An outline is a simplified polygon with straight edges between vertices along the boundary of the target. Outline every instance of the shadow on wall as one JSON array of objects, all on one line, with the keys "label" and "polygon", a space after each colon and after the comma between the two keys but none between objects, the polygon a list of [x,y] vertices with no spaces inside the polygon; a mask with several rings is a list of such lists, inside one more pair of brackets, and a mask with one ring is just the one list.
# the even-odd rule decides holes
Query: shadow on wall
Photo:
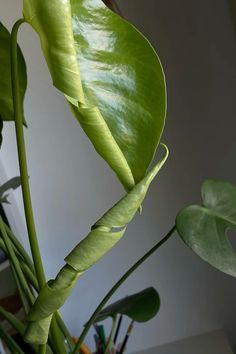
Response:
[{"label": "shadow on wall", "polygon": [[233,25],[235,34],[236,36],[236,0],[228,0],[229,11],[231,20],[232,20]]}]

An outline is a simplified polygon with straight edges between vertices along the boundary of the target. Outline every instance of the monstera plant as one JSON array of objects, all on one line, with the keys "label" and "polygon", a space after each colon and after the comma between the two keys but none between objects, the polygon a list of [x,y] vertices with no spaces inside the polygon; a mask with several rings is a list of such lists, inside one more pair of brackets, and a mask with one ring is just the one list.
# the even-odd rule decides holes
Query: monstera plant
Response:
[{"label": "monstera plant", "polygon": [[[26,314],[26,318],[22,323],[12,314],[0,307],[0,313],[24,339],[34,353],[67,353],[66,342],[71,353],[78,353],[85,337],[93,323],[122,313],[139,322],[147,321],[158,312],[160,302],[158,293],[152,288],[123,299],[104,309],[104,307],[118,287],[152,254],[171,237],[177,228],[182,239],[202,258],[221,271],[236,276],[236,257],[227,237],[227,229],[236,227],[236,187],[226,182],[214,181],[206,181],[203,186],[203,206],[193,206],[183,209],[177,216],[176,223],[166,236],[133,265],[111,289],[95,310],[85,326],[76,343],[72,342],[72,337],[58,311],[69,297],[81,275],[109,251],[124,235],[129,224],[137,212],[141,212],[142,204],[151,183],[165,163],[168,156],[168,148],[161,141],[166,115],[166,89],[164,73],[158,56],[146,38],[133,26],[112,10],[118,12],[116,4],[112,1],[92,0],[23,0],[23,17],[14,24],[11,33],[0,23],[0,131],[7,121],[15,121],[15,126],[22,191],[27,228],[32,257],[29,256],[5,222],[0,217],[0,247],[9,258]],[[89,233],[65,258],[65,264],[53,280],[46,281],[36,233],[31,202],[24,137],[24,130],[27,126],[27,119],[24,115],[23,103],[27,85],[26,66],[23,55],[17,43],[17,36],[20,26],[25,24],[30,25],[40,38],[42,51],[48,66],[54,86],[64,94],[67,105],[98,153],[109,165],[124,188],[124,196],[93,225]],[[24,352],[0,325],[0,334],[12,353]],[[149,167],[158,148],[163,151],[163,157],[155,166]],[[12,185],[7,183],[1,187],[1,202],[6,202],[6,191]]]}]

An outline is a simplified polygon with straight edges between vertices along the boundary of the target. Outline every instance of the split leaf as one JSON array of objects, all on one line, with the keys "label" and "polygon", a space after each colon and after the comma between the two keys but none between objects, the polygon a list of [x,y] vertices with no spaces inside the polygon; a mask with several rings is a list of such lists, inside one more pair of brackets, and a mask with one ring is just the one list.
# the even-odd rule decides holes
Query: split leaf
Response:
[{"label": "split leaf", "polygon": [[[12,93],[10,57],[10,34],[0,21],[0,116],[3,121],[13,121],[14,119],[13,101],[12,97]],[[18,61],[19,83],[20,96],[22,103],[23,108],[23,102],[27,85],[27,79],[26,66],[23,55],[18,45]]]},{"label": "split leaf", "polygon": [[213,180],[206,180],[202,186],[202,194],[203,206],[194,205],[187,207],[180,211],[177,216],[176,223],[177,229],[179,234],[185,243],[200,257],[214,267],[229,275],[236,276],[236,254],[228,238],[227,231],[231,229],[236,231],[236,186],[228,182]]},{"label": "split leaf", "polygon": [[109,317],[113,317],[119,314],[127,315],[129,317],[133,320],[137,322],[145,322],[150,320],[156,315],[159,310],[160,306],[160,298],[158,293],[152,286],[140,292],[132,295],[131,295],[119,300],[103,309],[98,315],[95,322],[99,322],[104,320]]},{"label": "split leaf", "polygon": [[[40,292],[28,316],[28,324],[25,336],[26,341],[32,343],[43,344],[47,342],[48,333],[50,322],[50,316],[62,306],[72,291],[78,278],[90,267],[105,255],[121,238],[124,234],[128,224],[133,218],[143,201],[148,190],[150,184],[167,159],[168,151],[166,147],[166,153],[163,159],[124,197],[116,204],[100,219],[96,222],[91,231],[72,251],[65,259],[66,265],[60,271],[54,280],[50,280]],[[39,322],[39,331],[37,325]],[[40,329],[40,337],[38,334]]]}]

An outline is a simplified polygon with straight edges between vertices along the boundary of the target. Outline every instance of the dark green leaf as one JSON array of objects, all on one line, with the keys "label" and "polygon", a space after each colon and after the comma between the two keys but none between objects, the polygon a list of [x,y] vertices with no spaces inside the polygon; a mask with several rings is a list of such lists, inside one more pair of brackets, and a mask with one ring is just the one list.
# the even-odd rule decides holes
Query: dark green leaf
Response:
[{"label": "dark green leaf", "polygon": [[117,301],[114,303],[108,306],[99,313],[97,317],[95,322],[102,321],[109,317],[113,317],[118,314],[122,314],[126,315],[136,322],[145,322],[149,320],[155,316],[159,310],[160,306],[160,299],[159,295],[156,290],[152,286],[136,294],[129,296]]},{"label": "dark green leaf", "polygon": [[[12,94],[11,76],[10,57],[10,35],[8,31],[0,21],[0,115],[4,121],[9,121],[14,120],[14,116]],[[20,95],[22,102],[22,107],[27,84],[27,80],[26,67],[23,55],[18,45],[18,63],[19,77],[20,91]]]},{"label": "dark green leaf", "polygon": [[166,89],[164,75],[159,59],[153,48],[144,36],[130,24],[105,6],[102,0],[53,0],[49,1],[33,0],[24,0],[24,17],[34,28],[40,36],[42,48],[50,70],[55,86],[67,95],[72,110],[99,154],[105,159],[115,172],[127,190],[131,189],[135,184],[143,178],[156,150],[163,130],[166,111]]},{"label": "dark green leaf", "polygon": [[199,256],[214,267],[225,273],[236,276],[236,254],[229,240],[227,233],[228,229],[236,230],[236,186],[228,182],[212,180],[206,180],[202,186],[202,194],[203,206],[194,205],[183,209],[177,216],[176,223],[177,229],[184,242]]}]

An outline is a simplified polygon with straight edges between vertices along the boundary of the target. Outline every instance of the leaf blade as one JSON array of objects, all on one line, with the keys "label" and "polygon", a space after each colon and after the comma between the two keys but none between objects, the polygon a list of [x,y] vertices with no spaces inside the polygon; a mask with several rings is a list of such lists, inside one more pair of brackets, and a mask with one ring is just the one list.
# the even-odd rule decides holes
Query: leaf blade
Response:
[{"label": "leaf blade", "polygon": [[[0,116],[3,121],[13,121],[14,119],[13,101],[12,96],[11,74],[10,61],[10,34],[0,21],[0,84]],[[20,99],[21,97],[22,107],[27,86],[27,79],[26,66],[24,58],[19,46],[18,47],[18,61],[19,79]]]},{"label": "leaf blade", "polygon": [[227,232],[228,229],[236,230],[236,186],[228,182],[212,180],[206,180],[202,186],[202,192],[203,206],[194,205],[182,209],[177,216],[176,220],[176,224],[178,232],[183,241],[201,258],[208,263],[219,270],[229,275],[236,276],[236,253],[228,239]]},{"label": "leaf blade", "polygon": [[152,287],[150,287],[145,289],[138,293],[131,295],[119,300],[103,309],[98,315],[95,322],[99,322],[104,320],[109,317],[113,317],[119,314],[127,315],[128,317],[137,322],[145,322],[150,320],[156,315],[160,308],[160,298],[158,292]]},{"label": "leaf blade", "polygon": [[[164,128],[166,112],[166,85],[163,69],[158,56],[146,38],[133,26],[106,7],[101,0],[52,0],[48,2],[24,0],[24,16],[26,20],[39,34],[43,51],[53,79],[54,85],[66,95],[74,114],[84,129],[86,124],[81,115],[80,109],[90,109],[96,108],[100,113],[88,135],[95,148],[113,169],[127,190],[131,188],[144,177],[147,169],[154,155]],[[106,141],[102,140],[104,130],[100,131],[98,136],[99,122],[103,119],[107,127],[107,132],[112,138],[112,144],[107,140],[106,150],[104,148]],[[125,163],[127,176],[124,177],[124,167]],[[119,159],[116,154],[119,149]]]},{"label": "leaf blade", "polygon": [[85,0],[79,1],[71,0],[73,30],[77,54],[80,63],[81,77],[83,87],[88,106],[97,106],[129,165],[136,183],[142,179],[152,159],[161,136],[164,126],[166,111],[166,85],[163,70],[159,59],[153,48],[144,36],[133,26],[105,6],[101,0]]}]

